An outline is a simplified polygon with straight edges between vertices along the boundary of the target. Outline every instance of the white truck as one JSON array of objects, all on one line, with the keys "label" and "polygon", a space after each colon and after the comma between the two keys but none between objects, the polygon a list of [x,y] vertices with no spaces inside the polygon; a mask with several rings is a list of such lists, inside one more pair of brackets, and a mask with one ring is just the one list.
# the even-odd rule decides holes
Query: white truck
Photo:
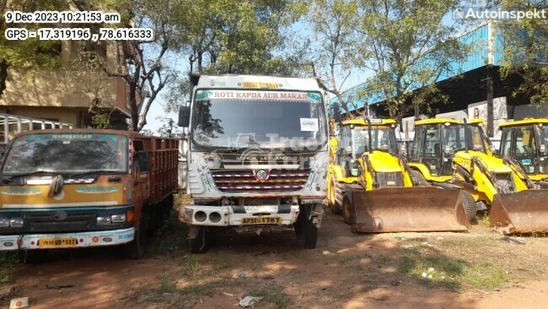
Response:
[{"label": "white truck", "polygon": [[186,193],[190,195],[190,202],[180,208],[179,219],[190,226],[188,239],[191,253],[202,253],[208,249],[208,236],[211,230],[217,228],[233,228],[239,233],[253,233],[285,231],[295,231],[300,245],[307,250],[315,248],[317,240],[317,230],[320,226],[327,195],[328,151],[328,120],[326,107],[327,97],[315,79],[267,76],[237,75],[191,75],[193,88],[190,106],[181,106],[179,113],[179,126],[187,128],[189,133],[188,147],[185,155],[188,166]]}]

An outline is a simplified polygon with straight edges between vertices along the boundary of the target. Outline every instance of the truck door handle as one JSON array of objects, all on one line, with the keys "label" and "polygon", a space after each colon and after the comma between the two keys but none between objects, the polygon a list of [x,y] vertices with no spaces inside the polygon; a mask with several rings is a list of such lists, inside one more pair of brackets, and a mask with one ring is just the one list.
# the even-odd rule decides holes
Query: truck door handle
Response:
[{"label": "truck door handle", "polygon": [[108,178],[108,182],[119,182],[121,181],[121,177],[119,176],[111,176]]}]

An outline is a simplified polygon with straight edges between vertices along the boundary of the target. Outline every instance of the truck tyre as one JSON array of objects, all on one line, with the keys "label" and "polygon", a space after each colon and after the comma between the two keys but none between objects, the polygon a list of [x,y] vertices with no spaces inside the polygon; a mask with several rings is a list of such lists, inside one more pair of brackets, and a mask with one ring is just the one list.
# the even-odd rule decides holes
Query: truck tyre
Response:
[{"label": "truck tyre", "polygon": [[474,225],[478,224],[477,217],[477,206],[475,201],[473,197],[468,191],[462,190],[461,191],[461,197],[464,207],[467,218],[470,224]]},{"label": "truck tyre", "polygon": [[160,226],[164,226],[163,225],[167,220],[171,214],[172,211],[174,206],[174,196],[175,195],[171,194],[162,202],[162,221],[160,222]]},{"label": "truck tyre", "polygon": [[141,216],[140,223],[138,228],[135,232],[134,240],[126,244],[124,249],[126,257],[130,259],[134,259],[137,260],[143,257],[145,253],[146,241],[147,232],[146,223],[146,219],[144,213]]},{"label": "truck tyre", "polygon": [[353,206],[352,201],[352,197],[350,193],[351,192],[345,193],[343,198],[342,213],[344,223],[350,225],[352,222],[352,208]]},{"label": "truck tyre", "polygon": [[190,253],[204,253],[209,250],[208,245],[208,233],[205,226],[195,226],[198,230],[196,237],[192,239],[188,239],[189,243],[189,249]]},{"label": "truck tyre", "polygon": [[315,249],[317,242],[317,238],[318,228],[314,224],[312,218],[309,218],[311,210],[311,205],[308,207],[302,207],[298,217],[297,221],[294,225],[295,230],[298,243],[301,248],[306,249]]}]

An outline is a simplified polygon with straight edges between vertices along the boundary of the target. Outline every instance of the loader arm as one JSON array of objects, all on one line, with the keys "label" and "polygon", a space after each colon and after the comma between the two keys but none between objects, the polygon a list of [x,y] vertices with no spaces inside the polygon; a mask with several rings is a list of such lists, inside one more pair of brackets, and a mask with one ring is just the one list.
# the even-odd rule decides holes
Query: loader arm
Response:
[{"label": "loader arm", "polygon": [[515,175],[521,179],[526,185],[528,189],[534,189],[536,188],[534,183],[523,169],[515,159],[509,156],[506,156],[503,160],[514,171]]}]

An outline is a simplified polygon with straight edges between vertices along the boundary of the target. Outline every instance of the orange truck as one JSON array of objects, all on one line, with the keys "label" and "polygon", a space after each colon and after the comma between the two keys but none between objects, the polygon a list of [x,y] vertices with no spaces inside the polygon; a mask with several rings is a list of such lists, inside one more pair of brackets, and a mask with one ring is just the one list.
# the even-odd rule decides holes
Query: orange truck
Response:
[{"label": "orange truck", "polygon": [[9,144],[0,166],[0,251],[21,251],[44,249],[92,247],[122,245],[129,258],[140,258],[144,253],[146,235],[158,227],[172,208],[174,194],[178,188],[178,140],[151,137],[128,131],[82,129],[30,130],[16,135]]}]

